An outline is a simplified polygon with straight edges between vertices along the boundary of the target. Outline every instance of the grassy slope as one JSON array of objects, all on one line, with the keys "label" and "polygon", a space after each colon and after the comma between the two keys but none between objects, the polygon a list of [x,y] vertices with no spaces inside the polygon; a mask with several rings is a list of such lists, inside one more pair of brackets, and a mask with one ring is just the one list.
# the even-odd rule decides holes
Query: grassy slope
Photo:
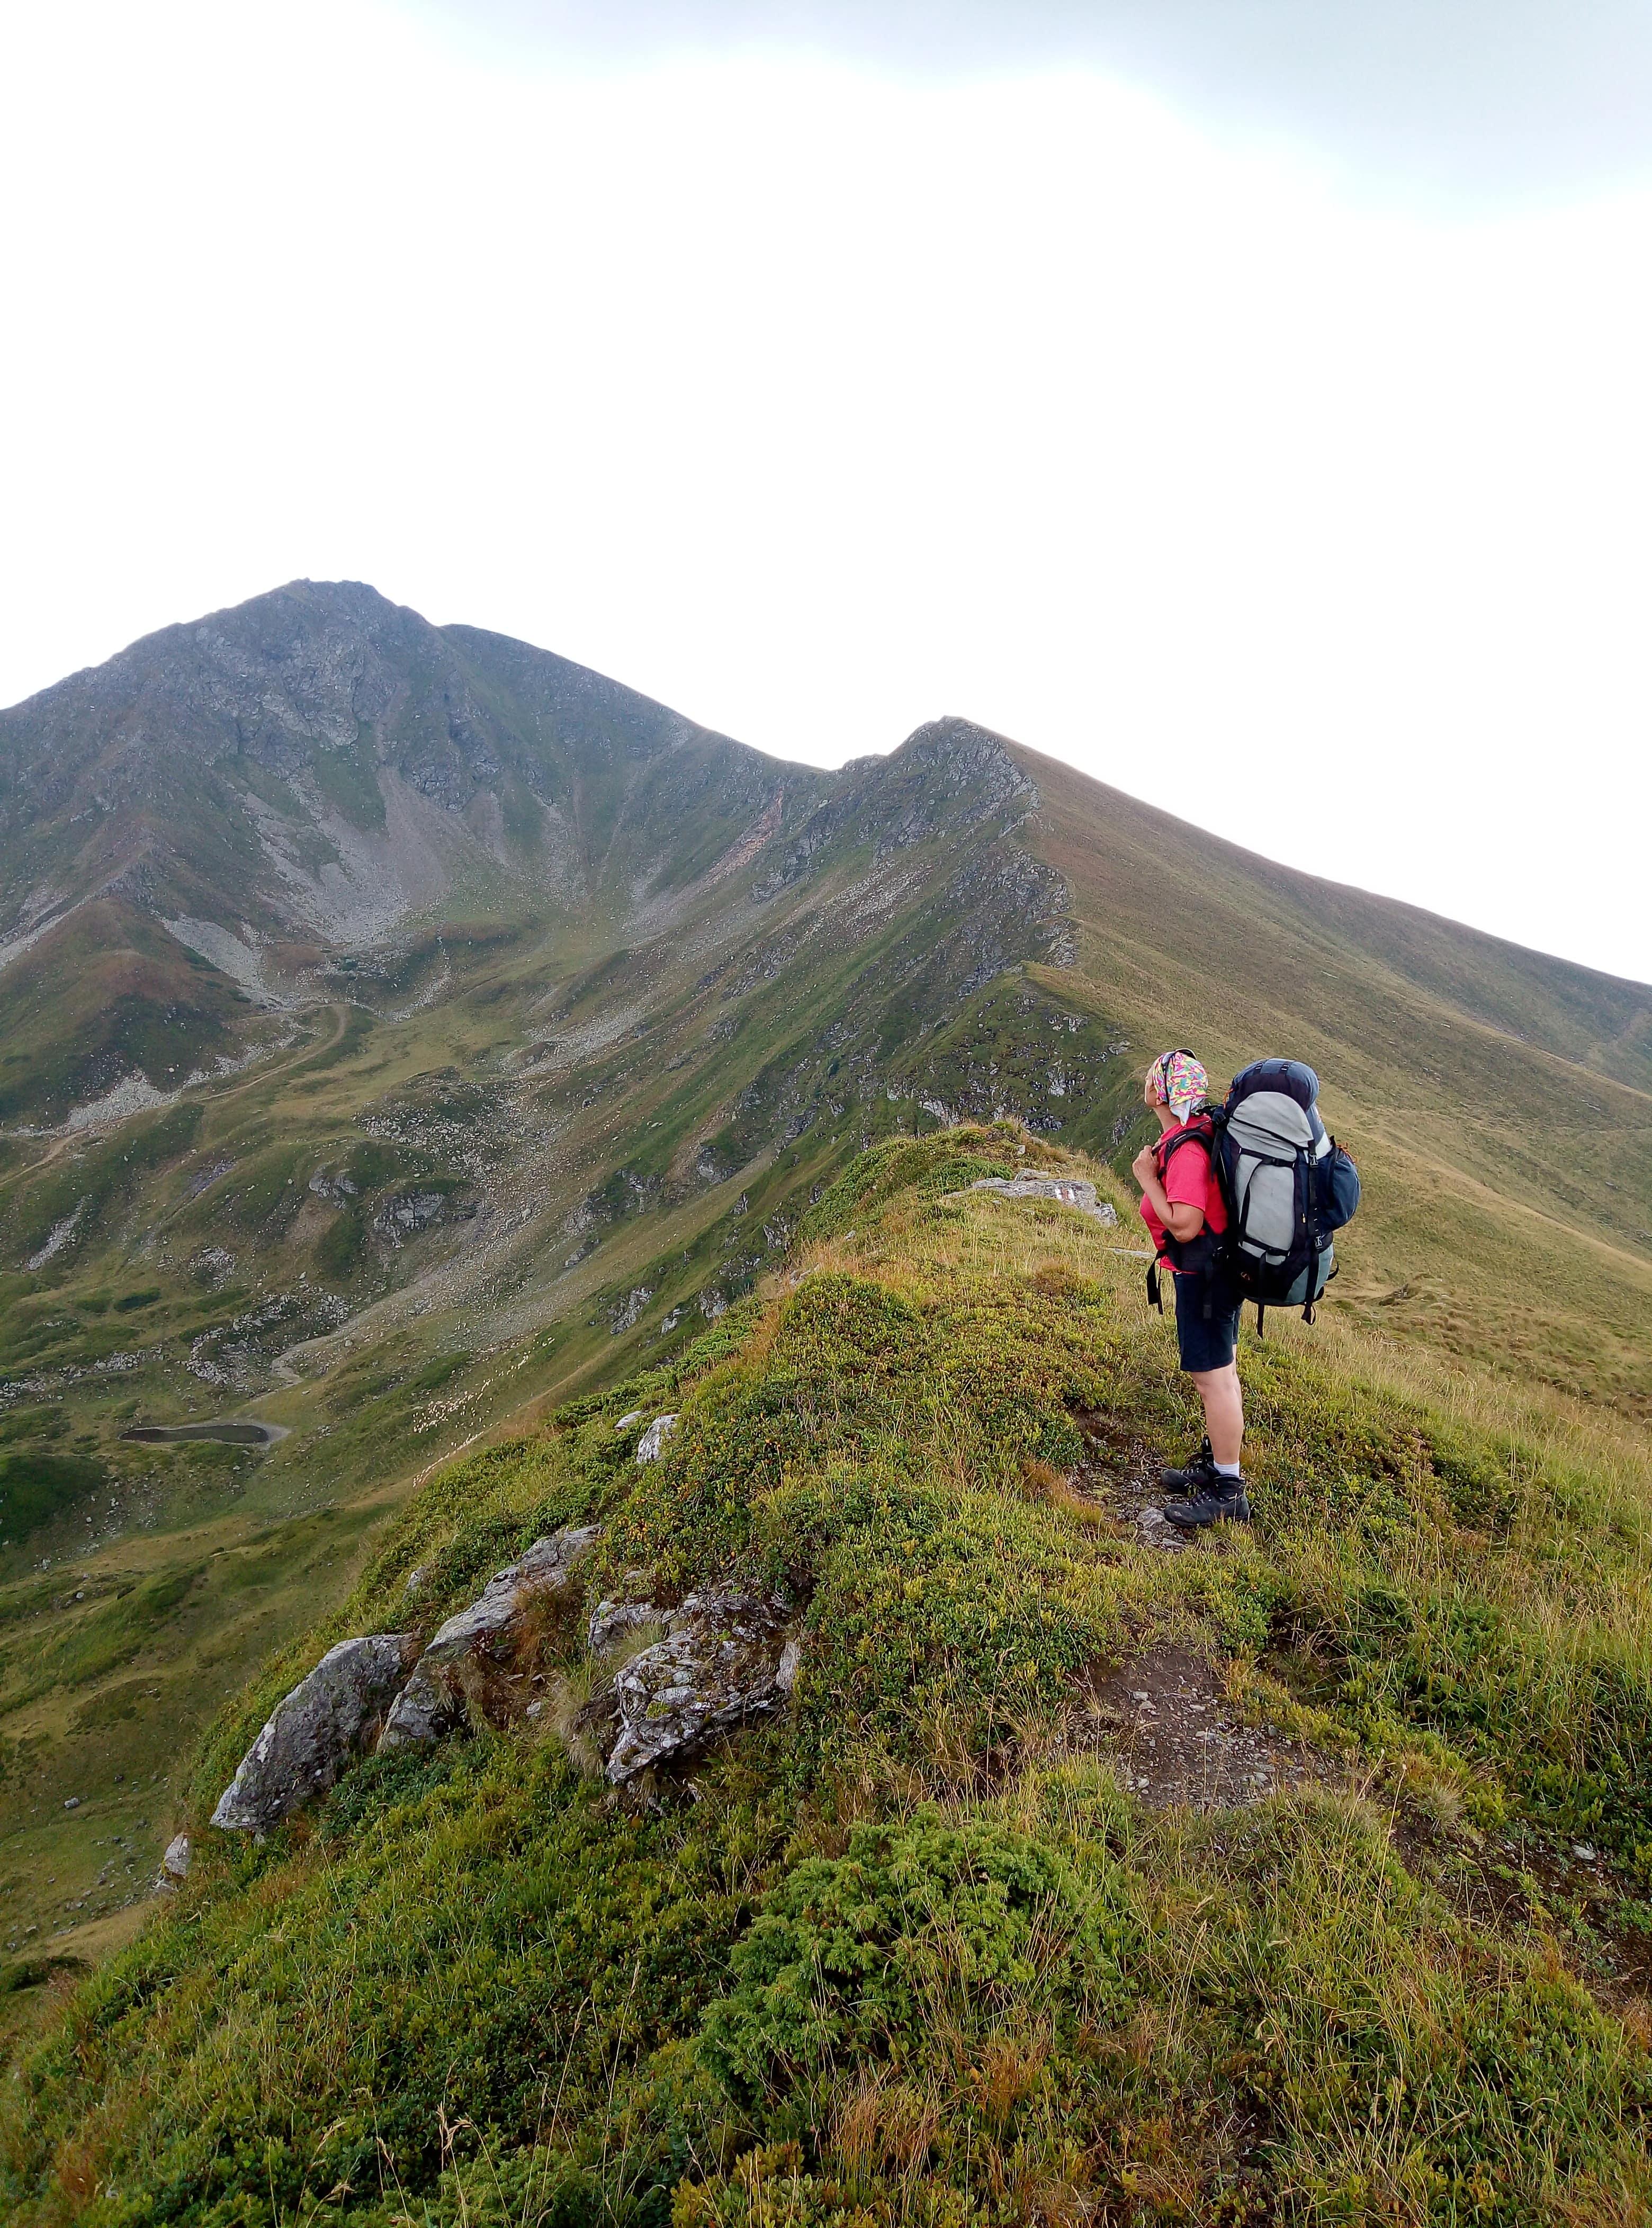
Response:
[{"label": "grassy slope", "polygon": [[[887,1096],[882,1071],[949,991],[935,954],[961,932],[945,843],[906,848],[887,873],[902,900],[848,935],[830,918],[836,889],[878,883],[867,837],[853,829],[809,881],[748,918],[740,870],[713,879],[665,932],[637,949],[605,950],[600,914],[573,925],[459,923],[339,974],[340,1003],[305,1023],[300,1042],[260,1068],[107,1135],[19,1146],[0,1188],[0,1246],[24,1261],[79,1209],[74,1241],[42,1271],[0,1278],[0,1367],[10,1379],[0,1460],[27,1465],[38,1522],[26,1528],[2,1467],[0,1732],[12,1765],[0,1779],[0,1945],[26,1954],[42,1938],[67,1956],[123,1907],[140,1872],[107,1866],[112,1836],[152,1857],[166,1837],[158,1798],[138,1801],[253,1661],[343,1591],[387,1507],[433,1459],[535,1397],[554,1397],[636,1351],[669,1352],[752,1281],[860,1140],[913,1118],[909,1092]],[[269,1454],[123,1444],[123,1428],[246,1410],[291,1431]],[[291,1572],[214,1623],[201,1545],[255,1556],[272,1582],[272,1537],[291,1542]],[[153,1582],[137,1649],[61,1645],[136,1568]],[[471,1215],[393,1249],[372,1226],[387,1200],[434,1190]],[[856,1103],[777,1151],[785,1123],[838,1066],[868,1062]],[[624,781],[591,819],[597,877],[626,873]],[[262,1354],[253,1379],[215,1387],[190,1373],[191,1358],[228,1367],[248,1336]],[[669,778],[691,793],[715,768],[679,752]],[[35,1659],[62,1668],[52,1687],[7,1669]],[[336,1546],[317,1562],[306,1526],[323,1516]],[[644,1313],[617,1337],[614,1311],[644,1290]],[[596,1204],[584,1238],[568,1226],[586,1198]],[[354,1311],[334,1333],[328,1295]],[[279,1307],[266,1332],[234,1328]],[[270,1354],[292,1354],[272,1383]]]},{"label": "grassy slope", "polygon": [[[758,823],[788,828],[832,786],[832,776],[771,759],[564,659],[471,628],[437,629],[358,585],[299,582],[195,624],[170,629],[0,714],[0,941],[42,912],[56,924],[0,973],[0,1122],[40,1126],[138,1069],[156,1086],[236,1046],[247,1001],[161,925],[182,913],[261,942],[272,978],[325,964],[332,944],[398,930],[412,934],[484,913],[611,948],[644,895],[682,890]],[[340,869],[361,900],[353,928],[336,928]]]},{"label": "grassy slope", "polygon": [[[431,1760],[358,1768],[315,1818],[253,1849],[208,1845],[189,1890],[68,2004],[6,2086],[5,2172],[18,2221],[761,2222],[768,2228],[1107,2219],[1630,2223],[1647,2216],[1652,1815],[1643,1760],[1652,1728],[1651,1475],[1636,1434],[1496,1387],[1494,1404],[1348,1316],[1246,1353],[1259,1521],[1254,1535],[1164,1559],[1106,1513],[1121,1450],[1181,1444],[1193,1425],[1187,1390],[1111,1235],[1062,1209],[949,1196],[981,1170],[1015,1165],[1009,1130],[884,1145],[816,1205],[788,1270],[676,1360],[434,1476],[409,1503],[342,1610],[271,1665],[208,1744],[193,1800],[208,1803],[267,1704],[331,1636],[402,1619],[408,1570],[429,1572],[432,1622],[538,1530],[586,1517],[606,1527],[594,1588],[640,1564],[675,1587],[730,1572],[787,1588],[802,1614],[804,1667],[791,1712],[640,1802],[615,1801],[554,1734],[479,1732]],[[1165,1636],[1212,1651],[1239,1706],[1311,1740],[1326,1761],[1319,1787],[1202,1819],[1149,1810],[1126,1792],[1086,1679]],[[639,1472],[611,1423],[624,1406],[670,1404],[683,1418],[663,1459]],[[570,1641],[546,1665],[564,1724],[592,1675]],[[1585,1872],[1566,1853],[1585,1834],[1611,1861]],[[1034,1163],[1080,1165],[1023,1136]]]},{"label": "grassy slope", "polygon": [[24,1117],[42,1127],[62,1120],[75,1104],[93,1101],[134,1069],[147,1073],[163,1092],[198,1068],[209,1070],[215,1059],[237,1051],[247,1025],[246,1002],[225,978],[175,941],[153,919],[120,899],[106,899],[82,906],[0,975],[0,1124]]},{"label": "grassy slope", "polygon": [[[1349,1243],[1337,1309],[1415,1354],[1645,1414],[1649,1376],[1644,1097],[1576,1065],[1603,1047],[1625,1066],[1645,995],[1269,867],[1024,752],[1045,793],[1033,840],[1068,876],[1080,930],[1076,969],[1015,968],[966,993],[965,979],[1018,956],[984,871],[1006,855],[970,802],[912,754],[855,775],[856,805],[801,879],[752,909],[746,892],[791,840],[789,803],[764,852],[732,810],[726,746],[704,739],[637,771],[599,705],[585,775],[564,795],[593,900],[577,917],[439,923],[335,975],[341,1002],[272,1061],[99,1139],[14,1143],[0,1180],[0,1369],[34,1386],[0,1416],[0,1506],[37,1505],[47,1521],[12,1540],[0,1597],[9,1661],[60,1661],[60,1642],[115,1590],[154,1584],[136,1654],[71,1649],[73,1675],[42,1693],[0,1667],[0,1943],[76,1950],[131,1893],[125,1857],[109,1871],[111,1835],[152,1856],[170,1816],[134,1791],[158,1783],[234,1678],[344,1590],[399,1495],[441,1454],[517,1411],[676,1349],[778,1255],[810,1198],[864,1139],[932,1122],[921,1103],[987,1115],[1003,1106],[1122,1165],[1137,1141],[1135,1072],[1145,1048],[1190,1034],[1213,1066],[1279,1045],[1308,1053],[1330,1079],[1327,1104],[1365,1162],[1371,1196]],[[285,1296],[293,1309],[262,1335],[270,1352],[314,1337],[260,1398],[204,1384],[183,1366],[195,1340],[233,1350],[236,1321]],[[245,1406],[293,1431],[268,1456],[123,1444],[122,1428]],[[399,1192],[431,1189],[487,1211],[392,1249],[372,1220]],[[202,1563],[203,1545],[257,1558],[271,1583],[224,1615],[210,1578],[171,1592]],[[503,645],[460,642],[475,686],[519,707],[530,698]],[[616,944],[649,861],[679,905],[667,925]],[[74,1243],[35,1276],[16,1270],[85,1201]],[[318,1564],[306,1525],[348,1521]],[[1201,889],[1196,913],[1163,906],[1167,886]],[[319,1295],[342,1295],[354,1316],[333,1333]],[[226,1277],[192,1268],[210,1248],[235,1257]],[[1595,1185],[1597,1139],[1604,1138],[1617,1192]],[[355,1196],[312,1193],[316,1175],[356,1181]],[[291,1546],[291,1572],[277,1581],[270,1540]],[[1551,1053],[1496,1033],[1517,1021]],[[955,801],[932,810],[935,773]]]},{"label": "grassy slope", "polygon": [[1380,1313],[1387,1328],[1445,1348],[1474,1369],[1504,1368],[1647,1418],[1652,1411],[1652,1078],[1647,1061],[1652,992],[1528,953],[1401,906],[1288,874],[1028,752],[1016,752],[1039,779],[1045,805],[1031,841],[1070,880],[1079,930],[1078,966],[1064,993],[1126,1023],[1143,1055],[1175,1039],[1197,1047],[1215,1076],[1262,1053],[1287,1050],[1314,1063],[1325,1080],[1325,1111],[1366,1168],[1368,1200],[1359,1226],[1359,1281],[1337,1287],[1338,1300]]}]

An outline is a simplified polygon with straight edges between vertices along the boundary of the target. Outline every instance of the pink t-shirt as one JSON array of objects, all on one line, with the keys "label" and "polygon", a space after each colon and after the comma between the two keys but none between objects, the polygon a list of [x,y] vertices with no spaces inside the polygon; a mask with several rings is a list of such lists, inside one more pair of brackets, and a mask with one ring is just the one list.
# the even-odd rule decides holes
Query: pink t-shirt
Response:
[{"label": "pink t-shirt", "polygon": [[[1202,1141],[1178,1147],[1169,1157],[1162,1184],[1169,1201],[1196,1206],[1205,1216],[1205,1226],[1215,1236],[1226,1230],[1227,1218],[1220,1188],[1213,1174],[1208,1144]],[[1163,1223],[1144,1195],[1139,1207],[1157,1249],[1165,1234]],[[1162,1147],[1178,1133],[1174,1130],[1163,1133],[1160,1143],[1162,1165]]]}]

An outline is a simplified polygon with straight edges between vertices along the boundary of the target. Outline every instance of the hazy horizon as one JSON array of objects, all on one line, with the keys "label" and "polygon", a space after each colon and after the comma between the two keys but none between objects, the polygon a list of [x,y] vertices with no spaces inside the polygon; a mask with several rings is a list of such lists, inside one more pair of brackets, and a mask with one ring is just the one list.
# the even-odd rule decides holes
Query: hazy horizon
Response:
[{"label": "hazy horizon", "polygon": [[299,0],[280,16],[171,0],[141,16],[96,0],[80,11],[16,17],[3,36],[16,102],[0,275],[10,313],[0,699],[19,699],[156,630],[303,576],[360,578],[425,613],[536,641],[775,755],[826,765],[890,746],[936,712],[955,709],[1257,852],[1635,980],[1652,979],[1652,927],[1637,901],[1652,701],[1642,649],[1652,481],[1652,317],[1632,278],[1652,253],[1652,17],[1613,4],[1574,26],[1545,9],[1309,10],[1305,0],[1081,7],[624,6]]}]

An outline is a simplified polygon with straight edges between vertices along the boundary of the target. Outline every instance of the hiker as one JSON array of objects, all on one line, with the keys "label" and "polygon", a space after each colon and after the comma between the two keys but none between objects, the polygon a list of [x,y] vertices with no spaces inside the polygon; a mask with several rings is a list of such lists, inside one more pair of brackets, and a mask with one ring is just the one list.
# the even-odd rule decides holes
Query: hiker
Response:
[{"label": "hiker", "polygon": [[[1131,1169],[1143,1194],[1140,1211],[1154,1239],[1156,1269],[1169,1270],[1173,1285],[1181,1369],[1191,1376],[1202,1404],[1207,1431],[1202,1452],[1192,1464],[1161,1471],[1161,1487],[1185,1497],[1167,1502],[1165,1518],[1186,1531],[1229,1521],[1249,1521],[1251,1512],[1240,1463],[1244,1427],[1243,1402],[1236,1361],[1240,1302],[1238,1290],[1219,1264],[1216,1241],[1227,1227],[1226,1211],[1212,1161],[1213,1125],[1204,1110],[1209,1085],[1206,1070],[1190,1053],[1181,1049],[1162,1054],[1147,1072],[1143,1097],[1159,1120],[1161,1136],[1136,1156]],[[1156,1277],[1149,1272],[1149,1296],[1157,1296]]]}]

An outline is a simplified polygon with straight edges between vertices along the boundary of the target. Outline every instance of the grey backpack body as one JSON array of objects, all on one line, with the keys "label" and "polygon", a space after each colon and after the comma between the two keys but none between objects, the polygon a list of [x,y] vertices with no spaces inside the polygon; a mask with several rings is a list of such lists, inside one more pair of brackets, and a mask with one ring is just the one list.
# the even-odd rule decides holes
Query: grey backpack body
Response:
[{"label": "grey backpack body", "polygon": [[1244,1297],[1258,1306],[1258,1328],[1268,1306],[1302,1308],[1306,1320],[1336,1270],[1333,1233],[1350,1220],[1359,1203],[1360,1179],[1353,1160],[1326,1130],[1317,1106],[1318,1079],[1303,1063],[1269,1059],[1252,1064],[1236,1076],[1224,1105],[1212,1113],[1215,1143],[1213,1161],[1227,1213],[1227,1227],[1220,1242],[1219,1267]]}]

